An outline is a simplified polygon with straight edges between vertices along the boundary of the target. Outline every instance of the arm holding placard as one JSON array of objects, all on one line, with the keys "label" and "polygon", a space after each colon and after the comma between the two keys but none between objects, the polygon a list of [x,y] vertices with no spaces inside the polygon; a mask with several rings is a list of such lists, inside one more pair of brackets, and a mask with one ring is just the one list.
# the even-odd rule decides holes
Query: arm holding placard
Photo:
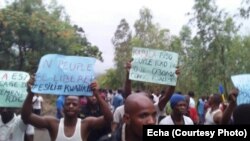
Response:
[{"label": "arm holding placard", "polygon": [[[166,105],[167,101],[168,102],[175,90],[175,86],[167,86],[165,90],[163,95],[160,98],[158,105],[159,109],[162,111]],[[128,97],[132,92],[131,84],[132,84],[131,80],[129,78],[129,74],[131,67],[131,61],[129,62],[127,62],[125,67],[126,69],[126,74],[124,88],[124,98]],[[177,70],[175,72],[177,76],[177,78],[180,74],[180,70],[177,66]]]},{"label": "arm holding placard", "polygon": [[225,110],[222,117],[221,122],[221,124],[228,124],[230,120],[232,114],[234,110],[237,106],[237,97],[239,92],[238,89],[235,89],[231,90],[231,91],[229,95],[229,104]]},{"label": "arm holding placard", "polygon": [[48,130],[52,136],[51,137],[52,139],[55,138],[56,132],[57,134],[57,131],[53,130],[57,128],[52,128],[53,125],[54,127],[58,126],[58,122],[59,123],[57,119],[51,116],[39,116],[33,113],[32,110],[32,99],[34,95],[34,94],[31,90],[31,89],[33,85],[35,80],[33,75],[31,77],[28,83],[28,87],[27,90],[28,94],[25,100],[22,109],[22,113],[21,111],[22,118],[24,122],[32,125],[38,128],[44,128],[48,129]]},{"label": "arm holding placard", "polygon": [[[166,105],[168,101],[169,101],[175,90],[175,87],[177,86],[167,86],[164,91],[163,95],[160,97],[158,105],[160,111],[162,111]],[[177,76],[177,78],[180,74],[180,70],[177,66],[177,70],[175,72]]]},{"label": "arm holding placard", "polygon": [[82,122],[86,123],[84,124],[86,125],[82,124],[82,125],[87,126],[87,131],[91,131],[93,129],[99,129],[105,126],[110,126],[113,119],[113,117],[112,112],[111,112],[107,103],[101,96],[99,93],[98,86],[96,82],[92,82],[90,86],[93,92],[93,94],[96,98],[100,106],[101,111],[103,114],[103,116],[97,117],[89,117],[85,118]]},{"label": "arm holding placard", "polygon": [[130,79],[129,78],[129,74],[131,67],[131,61],[127,62],[125,66],[126,72],[125,80],[124,87],[124,93],[123,96],[125,100],[132,92],[131,86],[132,84],[130,83],[132,83]]}]

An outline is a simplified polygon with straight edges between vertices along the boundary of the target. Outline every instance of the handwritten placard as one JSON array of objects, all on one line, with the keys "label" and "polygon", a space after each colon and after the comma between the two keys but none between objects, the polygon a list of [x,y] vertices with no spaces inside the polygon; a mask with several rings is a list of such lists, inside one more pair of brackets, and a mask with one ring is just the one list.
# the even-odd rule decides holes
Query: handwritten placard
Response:
[{"label": "handwritten placard", "polygon": [[15,71],[0,71],[0,107],[22,107],[22,105],[27,95],[27,83],[30,78],[30,76],[29,74],[25,72]]},{"label": "handwritten placard", "polygon": [[133,80],[148,82],[162,84],[175,86],[176,85],[177,77],[175,73],[178,61],[178,54],[173,52],[164,51],[145,48],[134,47],[132,51],[132,59],[133,57],[132,65],[129,76],[130,79]]},{"label": "handwritten placard", "polygon": [[35,79],[35,83],[32,89],[32,92],[37,93],[44,94],[67,95],[83,95],[88,96],[92,95],[91,89],[90,86],[89,86],[94,79],[95,78],[94,73],[94,65],[96,60],[95,58],[87,57],[71,56],[67,56],[55,54],[50,54],[43,56],[40,61],[38,69],[36,73]]},{"label": "handwritten placard", "polygon": [[240,74],[242,75],[237,75],[231,76],[232,81],[235,87],[239,89],[239,94],[237,98],[237,103],[238,105],[243,104],[250,103],[250,74]]}]

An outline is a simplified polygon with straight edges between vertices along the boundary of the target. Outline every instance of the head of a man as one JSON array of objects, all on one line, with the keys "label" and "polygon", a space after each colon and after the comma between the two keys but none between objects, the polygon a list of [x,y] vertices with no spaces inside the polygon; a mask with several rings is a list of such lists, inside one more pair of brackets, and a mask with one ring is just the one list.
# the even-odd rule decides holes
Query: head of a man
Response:
[{"label": "head of a man", "polygon": [[9,121],[14,117],[14,113],[15,113],[17,109],[16,108],[8,107],[0,107],[0,113],[3,123],[7,123]]},{"label": "head of a man", "polygon": [[185,96],[178,94],[173,94],[171,98],[170,99],[170,105],[173,110],[174,111],[171,111],[175,113],[173,114],[180,115],[180,116],[186,114],[187,110],[187,102]]},{"label": "head of a man", "polygon": [[70,96],[66,96],[65,99],[64,107],[63,111],[65,115],[65,117],[71,118],[75,118],[77,117],[79,112],[80,112],[80,100],[79,96],[75,96],[69,95]]},{"label": "head of a man", "polygon": [[128,129],[131,133],[133,135],[139,138],[142,138],[142,135],[143,125],[152,125],[156,124],[156,110],[153,104],[152,100],[151,100],[146,96],[143,94],[132,94],[126,98],[124,106],[125,106],[124,122],[125,122]]},{"label": "head of a man", "polygon": [[218,93],[210,95],[209,100],[208,101],[210,106],[216,105],[214,106],[219,106],[222,101],[222,97],[221,94],[216,94]]},{"label": "head of a man", "polygon": [[97,96],[92,95],[94,96],[91,96],[87,97],[87,104],[90,105],[96,105],[98,103],[96,97]]},{"label": "head of a man", "polygon": [[250,104],[242,104],[238,106],[237,106],[233,113],[233,116],[234,124],[241,125],[250,125]]}]

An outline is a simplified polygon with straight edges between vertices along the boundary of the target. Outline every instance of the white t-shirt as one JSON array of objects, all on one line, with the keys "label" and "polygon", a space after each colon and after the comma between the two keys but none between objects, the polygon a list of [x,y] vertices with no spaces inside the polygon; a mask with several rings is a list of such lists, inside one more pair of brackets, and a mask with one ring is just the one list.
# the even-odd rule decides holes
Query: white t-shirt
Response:
[{"label": "white t-shirt", "polygon": [[[159,125],[175,125],[170,115],[168,116],[167,116],[160,121]],[[184,121],[184,125],[194,125],[194,124],[191,118],[187,117],[188,116],[183,116]]]},{"label": "white t-shirt", "polygon": [[161,96],[157,96],[157,95],[153,93],[153,95],[152,93],[154,103],[158,103],[159,101],[159,97]]},{"label": "white t-shirt", "polygon": [[189,107],[196,108],[195,104],[196,105],[194,98],[190,97],[189,106]]},{"label": "white t-shirt", "polygon": [[121,123],[123,119],[124,111],[124,105],[120,105],[122,106],[117,107],[114,112],[113,117],[113,122],[116,123]]},{"label": "white t-shirt", "polygon": [[215,125],[216,124],[213,118],[215,114],[219,113],[217,112],[222,112],[220,108],[217,109],[212,112],[211,113],[211,108],[208,108],[208,109],[205,115],[205,120],[204,125]]},{"label": "white t-shirt", "polygon": [[33,126],[29,124],[27,125],[26,134],[29,135],[34,135],[35,130],[34,132],[34,126]]},{"label": "white t-shirt", "polygon": [[27,127],[27,126],[22,120],[20,115],[18,116],[14,115],[13,119],[6,124],[5,125],[2,121],[1,115],[0,118],[0,141],[23,141],[25,132]]},{"label": "white t-shirt", "polygon": [[38,96],[34,95],[32,100],[33,104],[33,109],[41,109],[41,103],[43,102],[43,98],[40,96]]}]

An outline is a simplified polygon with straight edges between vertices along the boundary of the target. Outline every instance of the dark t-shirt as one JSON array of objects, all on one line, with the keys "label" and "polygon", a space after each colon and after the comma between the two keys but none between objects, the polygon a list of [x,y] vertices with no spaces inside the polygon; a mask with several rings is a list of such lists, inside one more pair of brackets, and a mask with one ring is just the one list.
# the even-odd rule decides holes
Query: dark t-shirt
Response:
[{"label": "dark t-shirt", "polygon": [[[89,135],[87,141],[96,141],[101,137],[111,132],[111,125],[106,125],[106,126],[100,129],[91,130]],[[90,116],[97,117],[101,116],[103,115],[101,111],[99,106],[96,106],[98,107],[94,110],[91,110],[90,106],[88,105],[83,105],[81,109],[81,114],[80,112],[79,117],[83,119]]]}]

